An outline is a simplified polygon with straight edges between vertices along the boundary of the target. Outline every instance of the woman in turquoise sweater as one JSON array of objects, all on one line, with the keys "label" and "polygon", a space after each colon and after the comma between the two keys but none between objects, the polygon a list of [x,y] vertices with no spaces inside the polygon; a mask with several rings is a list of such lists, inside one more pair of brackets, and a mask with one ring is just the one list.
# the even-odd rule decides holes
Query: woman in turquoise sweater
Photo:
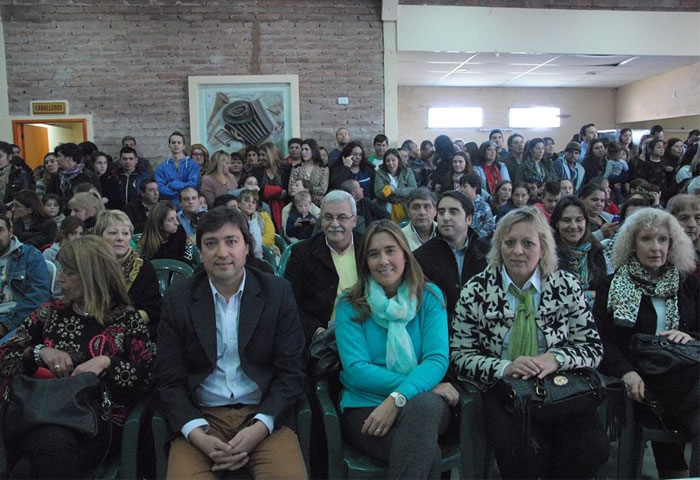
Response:
[{"label": "woman in turquoise sweater", "polygon": [[339,377],[343,386],[340,402],[346,439],[357,448],[371,456],[388,463],[390,478],[435,478],[439,476],[441,453],[437,438],[448,426],[451,405],[456,405],[459,399],[457,391],[448,383],[441,383],[448,366],[448,328],[444,297],[436,286],[426,282],[400,228],[389,220],[380,220],[371,224],[364,237],[357,285],[340,297],[335,314],[337,345],[343,368]]}]

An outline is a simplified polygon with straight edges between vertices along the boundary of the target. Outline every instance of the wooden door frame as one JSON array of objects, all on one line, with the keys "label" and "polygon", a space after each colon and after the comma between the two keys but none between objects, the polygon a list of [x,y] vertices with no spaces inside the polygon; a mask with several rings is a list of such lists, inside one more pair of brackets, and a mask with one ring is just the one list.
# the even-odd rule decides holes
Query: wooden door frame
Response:
[{"label": "wooden door frame", "polygon": [[81,123],[83,130],[83,137],[88,141],[92,141],[94,137],[93,123],[91,115],[66,115],[60,116],[43,115],[39,116],[10,116],[12,126],[13,138],[13,142],[24,149],[23,141],[20,136],[22,125],[26,124],[57,123]]}]

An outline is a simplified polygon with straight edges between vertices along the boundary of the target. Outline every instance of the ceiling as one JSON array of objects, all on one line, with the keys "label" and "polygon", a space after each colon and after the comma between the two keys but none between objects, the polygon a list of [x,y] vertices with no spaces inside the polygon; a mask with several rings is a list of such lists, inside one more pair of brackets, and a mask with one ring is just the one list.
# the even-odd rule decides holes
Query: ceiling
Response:
[{"label": "ceiling", "polygon": [[543,54],[476,52],[398,52],[398,85],[403,86],[503,87],[559,87],[616,88],[700,61],[699,56],[658,56]]}]

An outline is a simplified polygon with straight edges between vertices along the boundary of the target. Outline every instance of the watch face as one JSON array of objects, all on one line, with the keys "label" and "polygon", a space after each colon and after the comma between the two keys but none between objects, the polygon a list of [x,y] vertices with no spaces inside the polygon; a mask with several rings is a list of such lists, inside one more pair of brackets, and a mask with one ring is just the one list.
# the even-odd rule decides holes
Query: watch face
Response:
[{"label": "watch face", "polygon": [[406,403],[406,397],[400,394],[395,394],[394,397],[395,405],[400,408],[404,407]]}]

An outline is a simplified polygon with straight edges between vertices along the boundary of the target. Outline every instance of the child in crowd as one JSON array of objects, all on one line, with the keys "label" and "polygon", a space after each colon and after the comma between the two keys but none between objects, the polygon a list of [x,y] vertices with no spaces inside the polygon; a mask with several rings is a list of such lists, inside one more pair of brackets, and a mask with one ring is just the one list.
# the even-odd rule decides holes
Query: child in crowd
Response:
[{"label": "child in crowd", "polygon": [[311,203],[311,194],[307,191],[300,191],[293,196],[293,208],[287,220],[286,224],[285,233],[288,238],[307,239],[312,235],[317,221],[316,217],[310,213]]},{"label": "child in crowd", "polygon": [[44,200],[44,206],[56,224],[59,230],[60,230],[62,223],[66,217],[63,212],[64,208],[62,197],[56,194],[50,193],[45,195]]},{"label": "child in crowd", "polygon": [[[297,179],[295,182],[290,182],[288,191],[289,195],[293,198],[295,194],[301,191],[306,191],[310,193],[311,187],[310,181],[306,179]],[[283,208],[281,218],[282,216],[282,224],[286,226],[286,223],[293,207],[293,203],[289,203]],[[309,212],[317,218],[320,216],[320,208],[312,202]],[[282,232],[286,235],[286,232]]]},{"label": "child in crowd", "polygon": [[629,189],[628,183],[629,181],[629,166],[627,162],[627,150],[619,142],[611,142],[608,146],[608,157],[605,170],[603,176],[608,179],[609,183],[613,188],[613,199],[615,203],[620,204],[624,200],[625,196],[624,188],[626,184]]}]

